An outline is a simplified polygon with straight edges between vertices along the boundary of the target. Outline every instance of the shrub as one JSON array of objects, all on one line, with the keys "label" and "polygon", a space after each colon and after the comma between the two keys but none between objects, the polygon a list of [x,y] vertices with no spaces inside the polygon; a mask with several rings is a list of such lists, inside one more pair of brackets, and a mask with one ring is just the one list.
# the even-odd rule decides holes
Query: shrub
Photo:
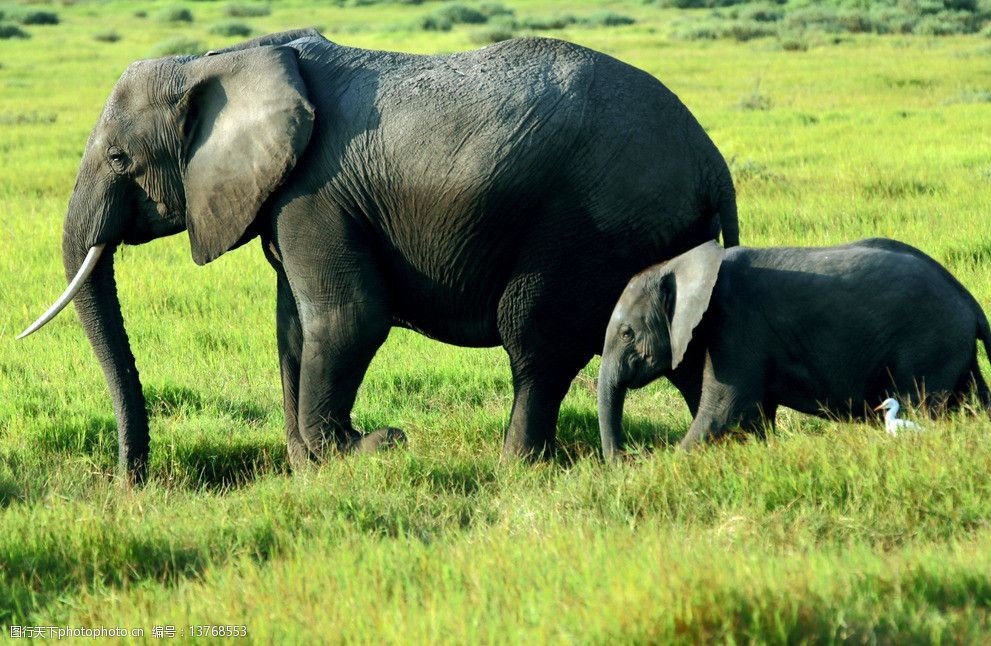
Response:
[{"label": "shrub", "polygon": [[494,43],[504,41],[514,37],[514,25],[511,19],[505,20],[496,19],[492,21],[484,27],[473,31],[470,37],[473,42],[481,45]]},{"label": "shrub", "polygon": [[143,10],[138,10],[133,13],[134,17],[139,18],[145,18],[148,16],[147,11]]},{"label": "shrub", "polygon": [[637,21],[631,17],[611,11],[598,11],[582,19],[580,22],[585,25],[596,27],[607,27],[620,26],[633,24]]},{"label": "shrub", "polygon": [[840,23],[835,9],[826,7],[814,6],[807,6],[793,11],[788,14],[785,21],[790,28],[801,30],[814,29],[834,33],[841,31]]},{"label": "shrub", "polygon": [[672,35],[676,38],[684,40],[713,40],[721,38],[723,34],[723,29],[714,23],[709,22],[707,23],[699,23],[689,24],[676,30]]},{"label": "shrub", "polygon": [[528,16],[521,19],[518,23],[520,27],[537,31],[563,29],[578,22],[577,18],[571,15],[565,14],[548,17],[544,17]]},{"label": "shrub", "polygon": [[911,34],[918,19],[910,15],[901,8],[892,7],[890,8],[883,8],[876,11],[872,12],[872,23],[873,31],[880,34]]},{"label": "shrub", "polygon": [[252,27],[244,23],[235,21],[224,21],[215,24],[210,27],[209,32],[215,35],[229,37],[243,37],[250,36],[253,31]]},{"label": "shrub", "polygon": [[421,18],[419,25],[421,29],[429,31],[449,31],[453,25],[452,21],[446,18],[433,14],[429,14]]},{"label": "shrub", "polygon": [[198,55],[203,53],[207,50],[200,41],[184,36],[179,36],[161,42],[154,46],[150,53],[151,57],[157,57],[179,55]]},{"label": "shrub", "polygon": [[858,9],[845,9],[837,14],[836,21],[841,31],[853,33],[864,33],[873,31],[873,24],[869,16],[865,11]]},{"label": "shrub", "polygon": [[0,23],[0,40],[19,38],[17,39],[26,39],[31,36],[18,26],[13,24],[5,23]]},{"label": "shrub", "polygon": [[878,2],[863,0],[832,0],[820,2],[809,0],[779,0],[743,3],[738,0],[661,0],[661,5],[685,7],[718,7],[737,5],[728,11],[712,11],[708,21],[699,23],[684,22],[675,32],[676,37],[690,40],[708,38],[732,37],[743,40],[769,34],[768,28],[756,28],[753,23],[780,26],[778,33],[799,34],[805,32],[819,32],[829,34],[855,33],[904,34],[913,33],[937,36],[978,32],[991,20],[991,0],[882,0]]},{"label": "shrub", "polygon": [[958,94],[943,101],[944,104],[967,103],[991,103],[991,90],[985,89],[966,88]]},{"label": "shrub", "polygon": [[965,33],[965,28],[962,23],[942,13],[937,15],[925,16],[918,21],[913,29],[913,33],[922,35],[937,36],[953,35],[958,34]]},{"label": "shrub", "polygon": [[779,45],[785,51],[807,51],[809,48],[809,43],[802,35],[796,34],[785,34],[780,37]]},{"label": "shrub", "polygon": [[782,176],[772,171],[768,166],[750,158],[739,160],[735,157],[728,159],[728,166],[734,181],[739,184],[758,183],[775,182],[783,180]]},{"label": "shrub", "polygon": [[225,6],[223,11],[226,16],[233,17],[258,17],[270,15],[271,9],[268,5],[256,4],[250,4],[232,3]]},{"label": "shrub", "polygon": [[775,27],[767,23],[755,21],[736,21],[729,24],[723,31],[723,36],[727,36],[741,42],[745,42],[753,39],[766,37],[774,35],[778,32]]},{"label": "shrub", "polygon": [[735,106],[741,110],[752,111],[765,111],[771,109],[772,103],[770,97],[760,93],[758,89],[741,97]]},{"label": "shrub", "polygon": [[111,43],[120,41],[122,37],[120,33],[111,29],[109,30],[99,31],[93,34],[94,41],[105,42]]},{"label": "shrub", "polygon": [[188,8],[180,6],[172,6],[164,8],[158,12],[157,19],[162,22],[185,22],[189,23],[193,22],[193,17],[192,13]]},{"label": "shrub", "polygon": [[446,19],[455,24],[482,24],[488,21],[488,16],[480,10],[464,5],[453,3],[444,6],[435,11],[433,14],[443,19]]},{"label": "shrub", "polygon": [[710,8],[730,6],[738,4],[744,4],[750,0],[661,0],[657,3],[665,7],[680,8],[684,9],[693,8]]},{"label": "shrub", "polygon": [[740,9],[735,12],[735,17],[741,20],[747,21],[768,22],[775,22],[781,20],[784,15],[783,9],[779,6],[764,3],[764,4],[743,5]]},{"label": "shrub", "polygon": [[23,25],[56,25],[60,22],[57,14],[53,12],[32,10],[17,13],[11,16]]},{"label": "shrub", "polygon": [[490,18],[497,16],[513,16],[515,12],[513,9],[507,8],[498,3],[484,2],[479,6],[479,10],[485,15]]}]

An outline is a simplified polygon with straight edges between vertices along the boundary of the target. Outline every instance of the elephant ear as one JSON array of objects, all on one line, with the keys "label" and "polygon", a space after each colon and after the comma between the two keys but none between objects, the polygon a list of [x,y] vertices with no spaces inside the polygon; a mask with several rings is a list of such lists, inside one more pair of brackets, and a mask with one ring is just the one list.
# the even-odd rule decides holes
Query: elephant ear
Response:
[{"label": "elephant ear", "polygon": [[206,264],[237,245],[267,199],[286,177],[308,144],[314,122],[314,110],[307,97],[305,86],[300,76],[295,52],[289,48],[265,46],[192,60],[187,65],[190,86],[181,109],[184,155],[182,172],[185,192],[187,225],[193,258],[198,265]]},{"label": "elephant ear", "polygon": [[[670,322],[671,368],[675,369],[681,363],[692,337],[693,330],[697,327],[708,308],[713,290],[717,280],[721,263],[725,255],[725,251],[716,241],[710,241],[668,261],[664,267],[666,275],[673,276],[674,298],[674,309]],[[661,284],[670,286],[673,281],[665,280]]]}]

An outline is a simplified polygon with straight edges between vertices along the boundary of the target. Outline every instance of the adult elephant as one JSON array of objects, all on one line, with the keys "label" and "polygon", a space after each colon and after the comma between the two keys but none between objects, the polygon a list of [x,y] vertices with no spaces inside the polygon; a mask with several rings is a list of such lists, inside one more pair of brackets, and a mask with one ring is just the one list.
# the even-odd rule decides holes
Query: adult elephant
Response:
[{"label": "adult elephant", "polygon": [[25,334],[41,326],[72,299],[107,379],[118,423],[121,463],[136,479],[144,475],[149,439],[146,407],[116,294],[112,251],[121,243],[136,244],[188,230],[193,259],[201,265],[258,236],[277,277],[277,328],[289,454],[294,465],[333,451],[366,450],[399,437],[394,428],[363,435],[351,425],[351,409],[368,364],[394,324],[410,328],[442,341],[463,346],[504,346],[510,358],[515,396],[503,453],[538,458],[552,453],[559,407],[573,377],[599,349],[612,307],[631,274],[722,234],[727,245],[738,243],[734,187],[723,157],[684,105],[654,77],[601,53],[554,39],[525,38],[450,56],[419,56],[339,46],[309,29],[268,36],[202,57],[174,57],[135,62],[117,81],[86,147],[63,227],[63,257],[69,289]]}]

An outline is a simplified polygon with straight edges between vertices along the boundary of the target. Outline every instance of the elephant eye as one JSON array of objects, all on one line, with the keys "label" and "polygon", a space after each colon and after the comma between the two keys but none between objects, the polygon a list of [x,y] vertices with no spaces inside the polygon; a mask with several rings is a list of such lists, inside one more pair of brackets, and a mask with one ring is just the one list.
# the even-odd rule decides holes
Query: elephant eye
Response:
[{"label": "elephant eye", "polygon": [[622,338],[626,341],[632,341],[635,335],[631,327],[625,325],[620,332]]},{"label": "elephant eye", "polygon": [[123,173],[127,168],[129,161],[127,154],[121,149],[117,147],[112,147],[108,152],[108,161],[114,171],[118,173]]}]

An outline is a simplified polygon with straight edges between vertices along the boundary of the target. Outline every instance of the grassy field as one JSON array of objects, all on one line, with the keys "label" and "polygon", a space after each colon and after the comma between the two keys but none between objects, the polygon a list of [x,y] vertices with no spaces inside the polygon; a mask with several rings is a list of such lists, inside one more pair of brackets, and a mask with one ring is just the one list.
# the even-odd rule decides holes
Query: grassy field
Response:
[{"label": "grassy field", "polygon": [[[562,453],[555,463],[529,467],[498,461],[512,396],[508,362],[502,350],[461,350],[397,329],[375,359],[357,402],[354,421],[362,427],[403,426],[411,439],[407,451],[338,460],[304,473],[288,475],[274,334],[274,276],[254,243],[200,269],[191,260],[185,235],[118,252],[117,274],[123,308],[152,416],[151,483],[126,492],[115,483],[116,429],[102,374],[71,311],[25,342],[12,340],[64,287],[60,254],[61,222],[86,138],[114,82],[126,65],[179,35],[213,48],[239,40],[211,33],[227,18],[223,2],[189,2],[193,22],[162,22],[160,3],[83,2],[30,7],[58,13],[60,25],[23,25],[30,39],[0,40],[0,212],[9,226],[0,238],[0,624],[143,628],[149,636],[154,625],[245,625],[253,641],[566,642],[930,642],[991,640],[991,422],[973,411],[932,425],[922,435],[888,438],[879,426],[828,422],[784,411],[770,441],[718,446],[686,456],[670,448],[691,422],[686,408],[671,386],[661,381],[628,397],[626,425],[644,451],[627,465],[605,467],[596,460],[595,360],[580,374],[564,405],[558,433]],[[777,39],[682,41],[670,35],[686,13],[633,2],[505,1],[520,17],[610,10],[635,18],[633,25],[597,28],[580,22],[550,33],[601,50],[653,73],[683,99],[731,162],[738,188],[742,239],[748,244],[832,244],[880,234],[911,242],[943,262],[991,310],[991,38],[857,35],[811,39],[807,51],[787,51]],[[417,26],[438,4],[339,7],[275,2],[269,15],[237,19],[260,33],[313,24],[340,44],[426,53],[468,49],[487,36],[472,24],[437,33]]]}]

